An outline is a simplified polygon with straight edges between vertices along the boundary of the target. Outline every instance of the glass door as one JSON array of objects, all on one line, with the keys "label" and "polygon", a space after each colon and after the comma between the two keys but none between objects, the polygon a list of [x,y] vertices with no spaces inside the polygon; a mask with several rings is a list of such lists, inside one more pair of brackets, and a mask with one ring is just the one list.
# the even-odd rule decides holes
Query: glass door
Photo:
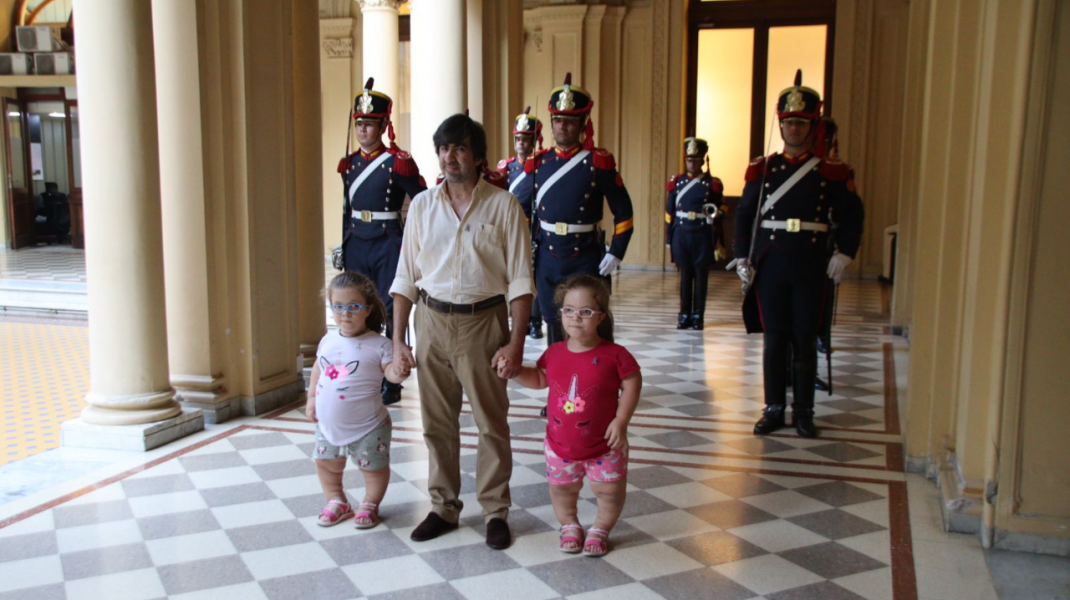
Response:
[{"label": "glass door", "polygon": [[8,219],[11,248],[15,249],[35,245],[35,208],[31,182],[27,127],[27,118],[24,102],[5,98],[3,104],[3,109],[5,116],[6,164],[8,176]]}]

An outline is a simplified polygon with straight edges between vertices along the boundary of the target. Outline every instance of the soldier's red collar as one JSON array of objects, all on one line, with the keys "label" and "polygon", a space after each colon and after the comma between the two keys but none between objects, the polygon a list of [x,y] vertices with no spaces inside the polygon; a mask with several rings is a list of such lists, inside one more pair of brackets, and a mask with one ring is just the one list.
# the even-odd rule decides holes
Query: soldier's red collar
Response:
[{"label": "soldier's red collar", "polygon": [[373,159],[379,155],[385,150],[385,146],[381,144],[378,148],[370,153],[366,153],[362,148],[360,152],[361,157],[365,160],[369,160]]},{"label": "soldier's red collar", "polygon": [[783,153],[784,158],[789,164],[794,165],[800,164],[809,159],[810,155],[810,151],[806,151],[801,154],[797,156],[793,156],[786,152]]},{"label": "soldier's red collar", "polygon": [[570,158],[578,153],[582,149],[582,145],[578,145],[568,150],[563,150],[555,146],[554,151],[557,156],[563,158]]}]

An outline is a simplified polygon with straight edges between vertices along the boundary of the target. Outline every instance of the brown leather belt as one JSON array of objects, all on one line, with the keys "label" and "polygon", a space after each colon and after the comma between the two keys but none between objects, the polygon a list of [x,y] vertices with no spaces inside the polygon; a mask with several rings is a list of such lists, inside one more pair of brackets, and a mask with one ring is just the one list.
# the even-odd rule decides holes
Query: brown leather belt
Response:
[{"label": "brown leather belt", "polygon": [[437,300],[429,296],[422,288],[419,292],[419,296],[424,302],[428,308],[437,312],[447,314],[462,314],[471,315],[486,309],[494,307],[505,303],[505,297],[501,295],[496,296],[471,304],[456,304]]}]

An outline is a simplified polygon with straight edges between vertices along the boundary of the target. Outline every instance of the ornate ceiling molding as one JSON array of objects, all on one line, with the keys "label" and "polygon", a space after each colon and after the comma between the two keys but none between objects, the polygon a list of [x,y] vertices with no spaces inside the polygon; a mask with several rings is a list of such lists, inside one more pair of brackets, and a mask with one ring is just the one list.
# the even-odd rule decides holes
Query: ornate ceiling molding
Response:
[{"label": "ornate ceiling molding", "polygon": [[333,38],[323,40],[322,45],[329,58],[351,58],[353,55],[353,42],[352,38]]}]

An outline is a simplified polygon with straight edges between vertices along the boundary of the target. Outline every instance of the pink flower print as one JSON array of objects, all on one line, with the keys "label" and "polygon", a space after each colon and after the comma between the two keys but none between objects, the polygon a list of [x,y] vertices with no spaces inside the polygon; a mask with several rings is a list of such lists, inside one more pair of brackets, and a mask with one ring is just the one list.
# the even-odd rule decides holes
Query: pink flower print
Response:
[{"label": "pink flower print", "polygon": [[334,380],[338,379],[340,375],[339,369],[335,365],[331,365],[325,369],[325,374],[329,379]]},{"label": "pink flower print", "polygon": [[384,453],[387,449],[387,447],[385,443],[379,443],[376,448],[377,452],[382,453]]},{"label": "pink flower print", "polygon": [[575,406],[575,411],[580,413],[584,412],[585,408],[585,399],[578,397],[572,401]]},{"label": "pink flower print", "polygon": [[369,466],[370,466],[370,460],[366,459],[359,459],[358,462],[358,466],[361,468],[365,468]]}]

